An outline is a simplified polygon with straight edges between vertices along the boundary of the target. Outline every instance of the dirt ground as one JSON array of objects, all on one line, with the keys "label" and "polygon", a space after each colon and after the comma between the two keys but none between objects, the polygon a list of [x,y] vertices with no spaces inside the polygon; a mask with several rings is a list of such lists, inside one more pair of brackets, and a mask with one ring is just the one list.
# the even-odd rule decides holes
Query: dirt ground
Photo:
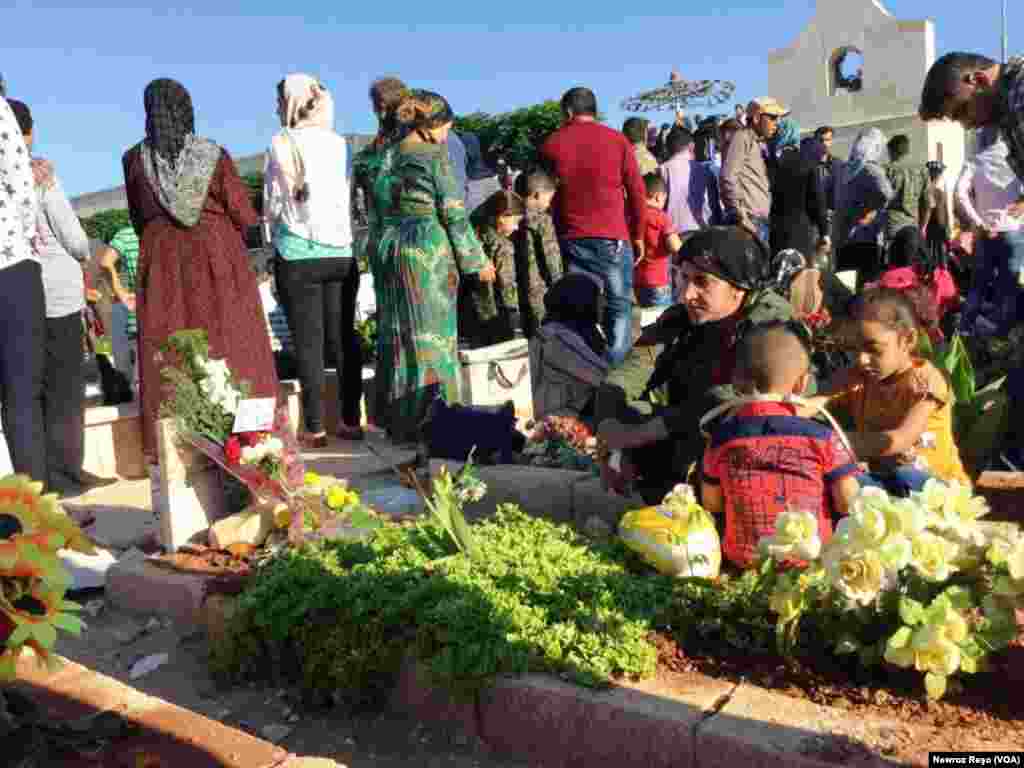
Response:
[{"label": "dirt ground", "polygon": [[[262,685],[225,689],[219,688],[210,677],[206,664],[207,645],[202,633],[184,636],[157,617],[138,617],[113,610],[103,602],[102,591],[91,595],[76,595],[76,599],[98,610],[96,616],[84,615],[89,627],[79,638],[62,635],[57,650],[61,655],[139,690],[274,743],[295,754],[333,759],[351,768],[395,768],[413,766],[432,768],[525,768],[526,764],[493,754],[484,743],[461,734],[432,729],[399,714],[389,712],[349,717],[336,710],[313,712],[303,711],[296,692]],[[168,661],[150,673],[132,681],[129,673],[138,660],[154,654],[168,654]]]}]

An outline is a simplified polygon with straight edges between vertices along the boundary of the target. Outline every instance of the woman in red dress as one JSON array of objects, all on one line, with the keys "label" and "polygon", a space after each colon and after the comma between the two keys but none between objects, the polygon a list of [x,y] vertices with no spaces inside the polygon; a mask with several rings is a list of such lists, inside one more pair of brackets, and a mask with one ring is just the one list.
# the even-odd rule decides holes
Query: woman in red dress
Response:
[{"label": "woman in red dress", "polygon": [[123,163],[130,217],[140,240],[137,303],[143,441],[148,460],[156,462],[154,427],[161,403],[168,393],[162,382],[158,351],[169,335],[184,329],[204,329],[208,334],[211,358],[225,358],[236,377],[249,383],[251,397],[277,397],[277,384],[272,354],[256,280],[244,241],[244,234],[258,219],[230,155],[215,143],[195,135],[192,102],[187,90],[174,80],[157,79],[145,88],[146,138],[124,154]]}]

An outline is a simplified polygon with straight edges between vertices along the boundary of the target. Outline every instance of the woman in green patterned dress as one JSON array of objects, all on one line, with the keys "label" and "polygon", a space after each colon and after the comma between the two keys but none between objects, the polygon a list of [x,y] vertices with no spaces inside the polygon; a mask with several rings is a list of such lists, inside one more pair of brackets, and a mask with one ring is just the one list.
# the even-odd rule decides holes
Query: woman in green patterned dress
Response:
[{"label": "woman in green patterned dress", "polygon": [[401,139],[403,126],[398,122],[396,112],[398,106],[410,93],[405,84],[397,78],[386,77],[374,81],[369,90],[369,96],[379,124],[377,135],[371,143],[357,154],[353,162],[353,189],[361,191],[365,206],[367,230],[354,244],[355,255],[366,261],[374,281],[377,321],[376,359],[377,373],[373,390],[373,406],[369,409],[377,426],[386,427],[390,404],[383,363],[395,358],[391,343],[396,336],[394,332],[395,317],[393,305],[394,286],[388,286],[394,275],[381,270],[377,247],[380,240],[384,217],[391,202],[390,186],[382,185],[383,198],[379,199],[375,196],[377,181],[382,174],[386,177],[394,154],[386,150]]},{"label": "woman in green patterned dress", "polygon": [[451,404],[460,402],[460,368],[457,345],[457,300],[460,274],[477,274],[486,282],[494,281],[494,268],[487,259],[469,223],[461,193],[449,163],[446,141],[454,117],[446,100],[438,94],[416,90],[397,109],[398,118],[406,128],[405,138],[387,150],[376,180],[374,199],[386,208],[377,253],[380,271],[388,277],[386,283],[394,317],[389,333],[392,359],[378,361],[376,386],[386,387],[390,402],[388,430],[397,442],[418,442],[421,426],[435,400],[442,399]]}]

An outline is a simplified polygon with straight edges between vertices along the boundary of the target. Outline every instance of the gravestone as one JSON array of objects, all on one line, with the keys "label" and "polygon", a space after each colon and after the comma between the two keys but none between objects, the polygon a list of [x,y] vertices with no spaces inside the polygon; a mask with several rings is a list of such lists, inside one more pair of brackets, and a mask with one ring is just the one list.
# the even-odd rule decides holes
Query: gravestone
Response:
[{"label": "gravestone", "polygon": [[158,519],[161,544],[169,552],[175,551],[227,515],[224,493],[222,470],[199,451],[189,447],[180,441],[172,419],[162,419],[157,422],[156,431],[159,464],[154,469],[155,475],[152,479],[152,501],[153,513]]},{"label": "gravestone", "polygon": [[959,125],[947,122],[924,122],[916,115],[925,75],[936,59],[935,26],[931,20],[902,20],[893,16],[879,0],[817,0],[815,14],[790,46],[769,53],[768,70],[769,94],[787,106],[806,135],[824,124],[834,128],[834,156],[844,160],[859,133],[870,126],[880,128],[887,138],[906,133],[911,143],[911,159],[922,164],[930,160],[940,160],[945,164],[947,185],[953,185],[965,159],[965,133]]}]

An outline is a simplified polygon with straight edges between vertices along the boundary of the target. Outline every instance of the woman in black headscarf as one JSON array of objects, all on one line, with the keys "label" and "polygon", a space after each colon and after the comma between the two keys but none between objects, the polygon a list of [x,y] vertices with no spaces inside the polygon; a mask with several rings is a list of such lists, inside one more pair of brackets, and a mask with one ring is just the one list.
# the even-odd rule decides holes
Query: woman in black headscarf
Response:
[{"label": "woman in black headscarf", "polygon": [[160,347],[172,333],[186,329],[202,329],[208,333],[210,357],[225,359],[235,376],[249,383],[251,397],[277,397],[277,384],[272,355],[254,270],[250,266],[244,236],[258,221],[247,190],[227,152],[210,140],[196,136],[191,98],[183,85],[169,79],[157,79],[145,88],[146,137],[124,154],[123,163],[130,217],[140,240],[137,292],[140,383],[144,448],[150,461],[156,462],[154,426],[166,392],[161,380]]},{"label": "woman in black headscarf", "polygon": [[607,377],[608,367],[605,357],[607,343],[600,329],[604,301],[602,287],[586,274],[568,274],[554,284],[544,297],[545,321],[530,343],[531,370],[535,418],[542,418],[551,415],[574,416],[586,422],[592,421],[594,394]]}]

